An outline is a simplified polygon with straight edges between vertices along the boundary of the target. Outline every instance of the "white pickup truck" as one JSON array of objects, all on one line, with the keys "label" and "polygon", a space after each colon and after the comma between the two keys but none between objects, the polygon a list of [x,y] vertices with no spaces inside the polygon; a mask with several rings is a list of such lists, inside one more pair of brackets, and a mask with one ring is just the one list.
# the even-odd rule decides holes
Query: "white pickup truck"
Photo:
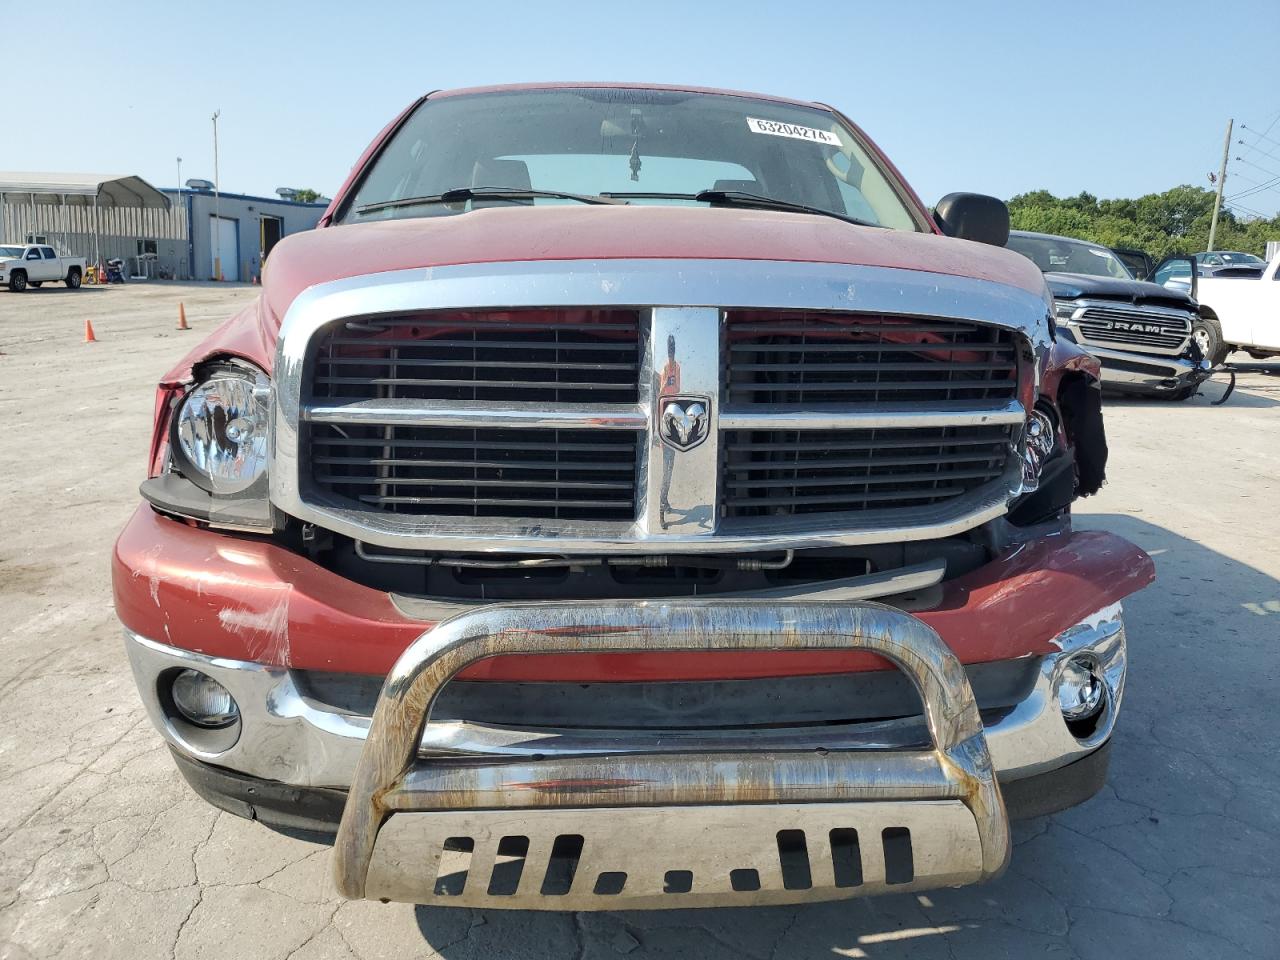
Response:
[{"label": "white pickup truck", "polygon": [[[1219,271],[1208,277],[1197,267],[1193,285],[1191,276],[1192,262],[1190,258],[1170,258],[1159,265],[1150,279],[1167,287],[1190,292],[1200,305],[1201,316],[1206,320],[1215,322],[1220,331],[1217,343],[1201,342],[1202,352],[1217,365],[1233,350],[1245,350],[1257,359],[1280,355],[1280,256],[1273,258],[1260,275],[1255,270]],[[1216,332],[1210,324],[1208,335],[1210,340]]]},{"label": "white pickup truck", "polygon": [[45,281],[64,282],[69,289],[79,289],[86,269],[86,260],[82,257],[62,257],[50,246],[37,244],[11,245],[0,245],[0,285],[7,285],[8,289],[15,292],[24,292],[28,287],[39,288]]}]

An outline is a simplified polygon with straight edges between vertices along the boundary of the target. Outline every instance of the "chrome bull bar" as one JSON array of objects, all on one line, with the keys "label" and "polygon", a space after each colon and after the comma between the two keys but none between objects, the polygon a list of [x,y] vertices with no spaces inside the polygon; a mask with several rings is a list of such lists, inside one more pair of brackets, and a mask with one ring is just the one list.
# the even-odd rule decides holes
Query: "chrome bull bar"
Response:
[{"label": "chrome bull bar", "polygon": [[[752,601],[641,602],[492,605],[443,622],[417,639],[402,655],[386,680],[346,803],[333,854],[337,886],[344,896],[525,909],[621,909],[799,902],[988,880],[1004,870],[1010,853],[1009,825],[974,698],[962,666],[934,630],[906,613],[874,603],[787,603]],[[418,743],[437,697],[449,679],[477,660],[516,654],[813,650],[863,650],[881,655],[913,679],[934,747],[916,751],[711,752],[531,759],[418,758]],[[886,838],[915,828],[915,864],[905,881],[868,849],[869,828]],[[863,829],[858,883],[842,882],[836,840]],[[799,882],[787,874],[784,847],[798,832],[800,848],[826,857]],[[459,856],[494,873],[458,888],[445,875]],[[577,839],[563,890],[551,883],[553,870],[563,869],[565,838]],[[503,890],[498,873],[518,860],[517,883]],[[650,875],[664,856],[685,869]],[[764,857],[776,840],[782,870]],[[743,873],[755,875],[755,887],[737,882]],[[535,876],[539,860],[546,860],[546,877]]]}]

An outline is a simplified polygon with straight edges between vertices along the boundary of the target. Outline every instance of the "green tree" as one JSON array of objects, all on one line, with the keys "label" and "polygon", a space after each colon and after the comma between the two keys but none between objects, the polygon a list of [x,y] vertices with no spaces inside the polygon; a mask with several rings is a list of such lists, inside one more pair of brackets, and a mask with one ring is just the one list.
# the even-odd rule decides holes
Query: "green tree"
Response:
[{"label": "green tree", "polygon": [[[1164,192],[1131,199],[1099,199],[1085,191],[1075,197],[1059,198],[1044,189],[1019,195],[1009,201],[1012,227],[1018,229],[1068,236],[1112,246],[1141,247],[1157,259],[1173,254],[1188,254],[1206,250],[1214,200],[1213,191],[1184,184]],[[1228,208],[1220,213],[1216,243],[1217,249],[1233,249],[1264,255],[1267,241],[1280,239],[1280,216],[1242,221]]]},{"label": "green tree", "polygon": [[306,203],[315,202],[320,199],[321,195],[318,191],[308,188],[297,189],[293,198],[297,202],[301,202]]}]

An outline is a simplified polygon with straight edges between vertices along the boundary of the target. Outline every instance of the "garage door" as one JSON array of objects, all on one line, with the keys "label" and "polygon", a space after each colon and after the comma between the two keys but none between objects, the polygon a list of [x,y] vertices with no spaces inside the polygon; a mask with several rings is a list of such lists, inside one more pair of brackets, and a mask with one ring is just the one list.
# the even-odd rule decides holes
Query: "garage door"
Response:
[{"label": "garage door", "polygon": [[228,281],[239,281],[238,221],[234,219],[211,217],[211,253],[210,276],[218,280],[218,261],[220,257],[221,279]]}]

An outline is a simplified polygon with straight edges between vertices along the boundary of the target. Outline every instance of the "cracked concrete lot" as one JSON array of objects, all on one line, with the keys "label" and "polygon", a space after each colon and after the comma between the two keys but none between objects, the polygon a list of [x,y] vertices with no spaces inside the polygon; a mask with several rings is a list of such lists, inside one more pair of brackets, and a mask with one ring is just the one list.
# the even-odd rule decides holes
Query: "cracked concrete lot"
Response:
[{"label": "cracked concrete lot", "polygon": [[[1160,579],[1127,604],[1131,667],[1109,784],[1099,797],[1068,813],[1019,824],[1010,871],[991,886],[796,908],[571,915],[430,909],[339,901],[330,885],[327,848],[280,835],[206,806],[182,782],[136,697],[111,605],[107,562],[113,538],[136,504],[148,441],[155,381],[177,358],[254,293],[254,288],[211,285],[136,285],[0,295],[0,518],[0,959],[53,957],[146,958],[476,958],[615,957],[781,958],[1280,957],[1280,751],[1276,750],[1277,666],[1280,661],[1280,378],[1248,375],[1226,407],[1209,407],[1220,386],[1183,405],[1123,400],[1106,408],[1113,455],[1109,486],[1078,509],[1079,524],[1116,531],[1153,553]],[[195,332],[174,331],[180,299]],[[84,319],[93,320],[100,343],[81,344]]]}]

